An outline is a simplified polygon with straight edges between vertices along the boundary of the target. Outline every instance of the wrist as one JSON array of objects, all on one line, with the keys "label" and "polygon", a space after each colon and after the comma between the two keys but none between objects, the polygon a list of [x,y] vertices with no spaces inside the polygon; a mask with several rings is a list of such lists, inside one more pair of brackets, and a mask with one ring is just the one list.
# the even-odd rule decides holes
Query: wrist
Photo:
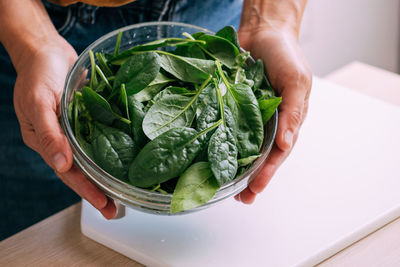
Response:
[{"label": "wrist", "polygon": [[0,1],[0,42],[2,43],[9,54],[16,69],[25,56],[34,53],[50,41],[60,38],[49,17],[46,10],[43,5],[41,0],[20,0],[16,1]]},{"label": "wrist", "polygon": [[245,0],[243,6],[239,32],[246,33],[253,35],[262,32],[281,34],[298,38],[301,22],[306,2],[306,0],[287,0],[283,1],[269,0]]}]

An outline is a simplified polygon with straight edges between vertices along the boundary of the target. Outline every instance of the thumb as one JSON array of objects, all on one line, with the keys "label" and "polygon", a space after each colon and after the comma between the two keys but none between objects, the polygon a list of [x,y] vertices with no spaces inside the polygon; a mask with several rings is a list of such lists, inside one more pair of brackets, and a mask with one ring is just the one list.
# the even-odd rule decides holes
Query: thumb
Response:
[{"label": "thumb", "polygon": [[72,152],[67,139],[63,133],[56,114],[56,103],[54,106],[47,104],[42,104],[37,106],[35,117],[33,124],[36,136],[39,152],[48,165],[49,165],[58,172],[61,173],[68,171],[72,167],[73,159]]},{"label": "thumb", "polygon": [[279,108],[279,121],[276,139],[276,143],[281,150],[286,151],[290,150],[293,146],[294,138],[297,134],[305,116],[305,105],[306,91],[299,88],[287,88],[284,90],[282,90],[282,102]]}]

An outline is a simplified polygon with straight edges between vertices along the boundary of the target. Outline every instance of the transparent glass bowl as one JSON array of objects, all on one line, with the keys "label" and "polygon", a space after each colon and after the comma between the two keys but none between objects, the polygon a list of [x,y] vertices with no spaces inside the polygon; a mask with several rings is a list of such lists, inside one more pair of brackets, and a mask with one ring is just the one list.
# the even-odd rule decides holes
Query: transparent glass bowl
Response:
[{"label": "transparent glass bowl", "polygon": [[[170,215],[171,194],[166,195],[158,192],[153,192],[130,185],[112,176],[103,170],[85,154],[79,145],[75,137],[68,119],[67,108],[69,104],[73,99],[73,94],[74,90],[79,90],[82,86],[88,82],[90,67],[89,51],[112,53],[114,50],[117,37],[119,31],[123,32],[120,52],[129,47],[162,38],[169,37],[182,37],[183,32],[193,33],[200,31],[211,33],[209,30],[192,25],[180,23],[168,22],[152,22],[132,25],[114,31],[105,35],[93,43],[80,55],[67,76],[61,102],[61,126],[71,146],[75,162],[86,176],[95,184],[104,191],[106,195],[118,201],[128,207],[150,213]],[[192,212],[207,208],[242,191],[253,178],[257,175],[261,168],[263,162],[272,148],[276,132],[278,117],[276,111],[274,115],[270,120],[265,127],[265,136],[261,151],[261,155],[245,173],[231,182],[223,186],[208,203],[196,208],[179,213],[177,214],[183,214]],[[255,61],[250,59],[250,64]]]}]

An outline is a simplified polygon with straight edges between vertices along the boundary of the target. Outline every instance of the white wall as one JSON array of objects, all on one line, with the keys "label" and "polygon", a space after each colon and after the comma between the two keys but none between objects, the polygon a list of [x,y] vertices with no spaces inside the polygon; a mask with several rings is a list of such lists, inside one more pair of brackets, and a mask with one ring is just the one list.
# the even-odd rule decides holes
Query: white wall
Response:
[{"label": "white wall", "polygon": [[400,0],[308,0],[308,4],[304,15],[300,38],[300,43],[309,61],[314,73],[321,76],[326,74],[352,61],[357,60],[395,72],[399,72],[400,55],[399,57],[400,46],[399,41],[400,37]]}]

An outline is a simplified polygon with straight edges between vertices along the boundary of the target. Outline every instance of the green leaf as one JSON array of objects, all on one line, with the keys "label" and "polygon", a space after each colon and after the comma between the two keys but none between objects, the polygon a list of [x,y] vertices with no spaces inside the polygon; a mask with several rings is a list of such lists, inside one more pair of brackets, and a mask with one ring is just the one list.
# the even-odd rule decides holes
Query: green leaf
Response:
[{"label": "green leaf", "polygon": [[185,44],[196,43],[200,43],[200,44],[204,43],[203,41],[193,40],[181,38],[161,38],[163,39],[159,39],[143,44],[137,45],[125,51],[118,55],[113,57],[111,61],[113,63],[111,64],[119,65],[124,63],[128,57],[129,57],[138,52],[152,51],[158,48],[168,46],[176,46]]},{"label": "green leaf", "polygon": [[264,137],[264,131],[262,118],[258,103],[253,92],[249,86],[240,83],[231,86],[228,90],[224,97],[225,102],[232,112],[234,120],[235,120],[237,129],[236,134],[238,150],[241,157],[246,157],[257,154],[259,153]]},{"label": "green leaf", "polygon": [[143,129],[145,133],[148,138],[153,139],[172,128],[181,127],[190,127],[194,119],[195,113],[194,99],[192,98],[180,95],[167,95],[157,100],[153,106],[147,112],[143,121]]},{"label": "green leaf", "polygon": [[270,86],[266,89],[258,89],[254,92],[257,99],[260,100],[269,98],[275,95],[275,93],[273,89]]},{"label": "green leaf", "polygon": [[255,155],[244,158],[238,159],[238,166],[241,167],[246,166],[250,164],[255,160],[261,156],[261,154],[257,154],[259,155]]},{"label": "green leaf", "polygon": [[91,77],[89,83],[90,87],[93,88],[97,87],[98,83],[96,75],[95,65],[96,67],[93,51],[91,50],[89,51],[89,55],[91,66]]},{"label": "green leaf", "polygon": [[171,205],[170,209],[171,213],[175,213],[191,209],[202,205],[207,203],[215,194],[219,188],[218,184],[213,175],[208,162],[197,162],[192,165],[181,175],[175,188],[174,192],[172,196]]},{"label": "green leaf", "polygon": [[157,51],[160,53],[160,64],[163,69],[175,77],[183,81],[195,83],[201,83],[209,77],[209,75],[213,75],[215,71],[215,63],[211,60],[207,60],[192,58],[178,56],[173,54],[161,51]]},{"label": "green leaf", "polygon": [[96,52],[95,55],[97,59],[99,64],[102,71],[105,75],[107,77],[109,77],[113,75],[113,73],[109,66],[108,67],[108,62],[106,58],[103,53]]},{"label": "green leaf", "polygon": [[225,104],[229,107],[236,123],[236,135],[238,150],[241,157],[247,157],[253,155],[258,154],[264,139],[264,129],[262,119],[257,100],[252,90],[249,86],[240,83],[232,85],[228,82],[222,70],[220,63],[217,62],[218,73],[228,89],[224,97]]},{"label": "green leaf", "polygon": [[258,100],[259,106],[262,116],[263,124],[265,125],[273,115],[280,104],[282,100],[282,97],[270,97],[270,98]]},{"label": "green leaf", "polygon": [[199,117],[200,115],[207,106],[212,104],[216,104],[217,102],[217,98],[214,85],[211,82],[200,94],[197,101],[196,110],[196,116]]},{"label": "green leaf", "polygon": [[260,88],[261,85],[264,79],[264,74],[265,76],[264,69],[264,65],[262,60],[260,59],[258,59],[254,64],[250,66],[248,70],[246,72],[246,78],[254,81],[253,90],[254,91]]},{"label": "green leaf", "polygon": [[138,146],[142,148],[148,140],[145,135],[143,131],[142,125],[145,114],[144,111],[144,107],[142,103],[138,101],[132,96],[128,97],[128,107],[130,116],[132,123],[131,127],[133,135],[133,139]]},{"label": "green leaf", "polygon": [[238,150],[236,146],[236,142],[234,137],[229,128],[221,124],[214,133],[211,137],[208,147],[208,160],[209,160],[211,169],[219,185],[221,186],[230,181],[234,179],[238,166],[237,158]]},{"label": "green leaf", "polygon": [[151,100],[156,101],[157,101],[161,98],[163,98],[168,95],[170,96],[174,96],[178,95],[183,96],[192,96],[196,94],[196,92],[190,91],[184,87],[170,86],[161,91]]},{"label": "green leaf", "polygon": [[160,68],[160,58],[157,53],[151,52],[144,52],[142,53],[134,54],[123,64],[117,72],[115,78],[113,86],[114,90],[115,89],[120,87],[122,83],[125,83],[126,87],[127,94],[130,95],[138,93],[141,90],[149,85],[156,77],[159,72]]},{"label": "green leaf", "polygon": [[89,87],[85,86],[82,89],[83,99],[86,107],[90,113],[93,118],[104,124],[108,125],[112,124],[113,120],[119,119],[129,124],[131,122],[123,118],[114,112],[113,111],[110,104],[104,98]]},{"label": "green leaf", "polygon": [[167,77],[160,72],[159,72],[156,77],[148,86],[137,93],[133,95],[135,99],[139,101],[139,102],[143,102],[148,101],[154,98],[154,96],[158,94],[167,84],[174,81],[174,80]]},{"label": "green leaf", "polygon": [[74,130],[75,136],[79,144],[83,150],[89,158],[93,159],[93,155],[92,151],[91,146],[86,140],[84,136],[82,134],[82,130],[84,126],[81,121],[83,121],[90,131],[91,127],[90,126],[90,122],[91,118],[88,117],[91,115],[82,115],[87,112],[82,101],[82,96],[80,92],[76,91],[74,92],[73,111],[73,124],[71,124]]},{"label": "green leaf", "polygon": [[230,68],[233,68],[236,64],[236,63],[235,59],[238,54],[239,56],[239,49],[233,44],[229,41],[221,37],[212,35],[204,34],[199,37],[198,40],[202,40],[206,42],[205,48],[216,58],[220,60],[223,64]]},{"label": "green leaf", "polygon": [[186,57],[202,59],[206,59],[206,57],[204,53],[200,47],[196,44],[195,44],[189,43],[191,44],[188,44],[177,46],[176,50],[174,52],[175,55]]},{"label": "green leaf", "polygon": [[128,169],[130,164],[140,150],[138,148],[133,141],[130,136],[121,131],[114,128],[103,125],[96,122],[95,127],[94,138],[91,146],[95,162],[104,170],[115,177],[122,180],[127,180]]},{"label": "green leaf", "polygon": [[132,185],[145,188],[153,186],[173,178],[181,175],[186,168],[188,167],[199,152],[201,148],[201,144],[198,139],[198,133],[195,129],[183,127],[185,128],[174,128],[160,135],[153,140],[146,144],[132,163],[129,169],[129,178]]},{"label": "green leaf", "polygon": [[123,110],[124,114],[128,120],[130,119],[129,115],[128,104],[128,99],[125,87],[125,84],[121,84],[119,99],[119,105],[122,110]]},{"label": "green leaf", "polygon": [[232,74],[231,78],[234,82],[235,84],[240,83],[242,83],[248,85],[249,87],[253,87],[254,85],[254,81],[250,79],[247,78],[246,74],[244,69],[240,67],[238,67]]},{"label": "green leaf", "polygon": [[116,43],[113,56],[115,57],[116,56],[119,54],[119,51],[122,38],[122,33],[123,35],[122,31],[119,31],[117,36]]},{"label": "green leaf", "polygon": [[217,32],[216,35],[217,36],[221,37],[229,41],[233,44],[239,49],[240,49],[239,41],[238,36],[236,30],[233,26],[227,25],[229,26],[226,26]]},{"label": "green leaf", "polygon": [[198,97],[208,82],[211,78],[211,75],[203,84],[194,97],[188,97],[181,95],[175,95],[164,94],[159,97],[154,99],[155,101],[154,105],[148,110],[143,121],[143,131],[149,139],[153,139],[172,128],[181,127],[190,127],[194,119],[196,112],[196,108],[195,104]]}]

